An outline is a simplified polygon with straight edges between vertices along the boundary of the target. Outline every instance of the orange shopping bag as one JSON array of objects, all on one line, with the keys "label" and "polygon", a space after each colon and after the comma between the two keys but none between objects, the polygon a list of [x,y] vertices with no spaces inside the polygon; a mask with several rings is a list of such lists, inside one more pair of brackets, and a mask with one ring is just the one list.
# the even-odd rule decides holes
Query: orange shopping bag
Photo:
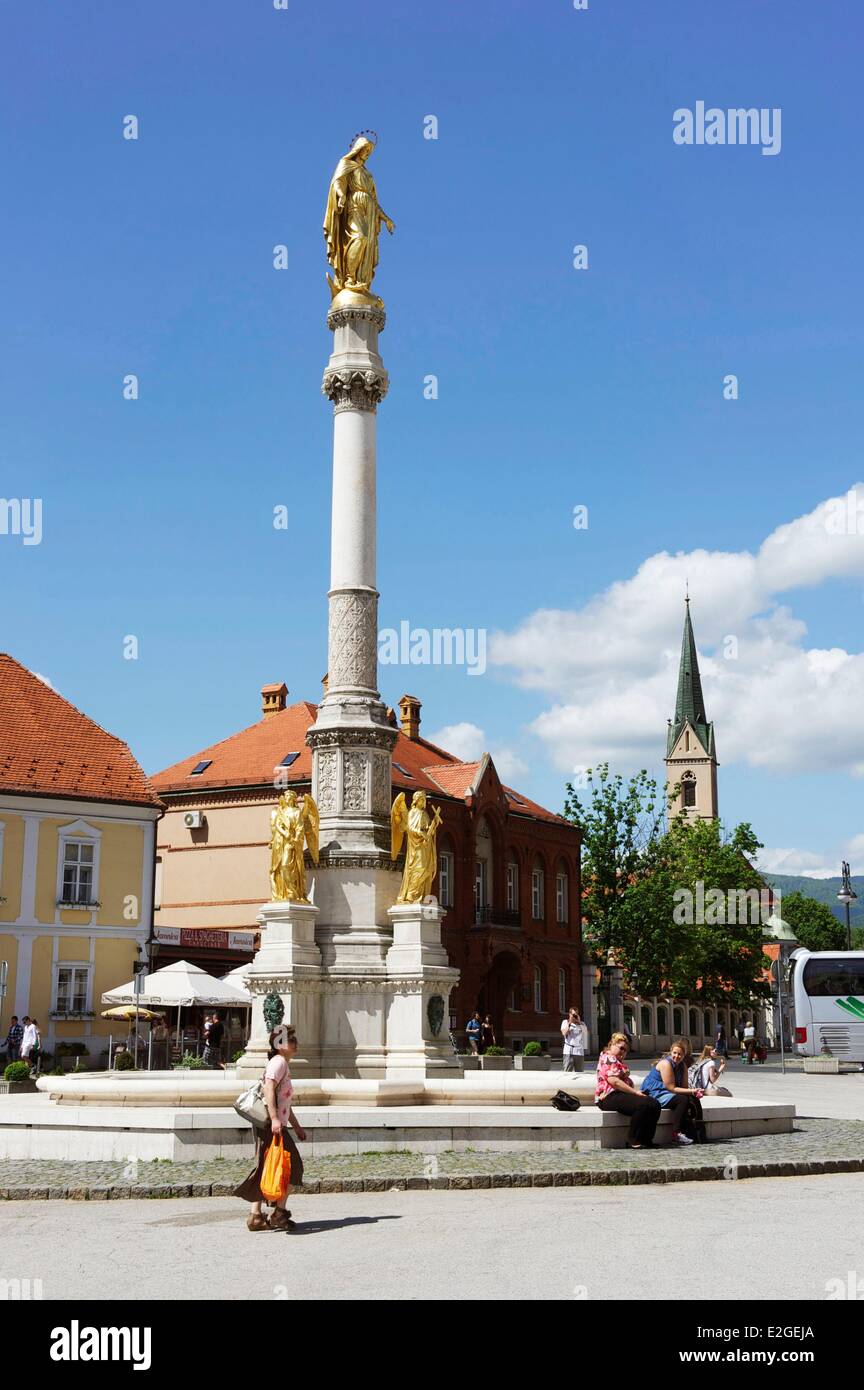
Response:
[{"label": "orange shopping bag", "polygon": [[274,1136],[266,1155],[260,1184],[262,1196],[268,1202],[277,1203],[283,1198],[290,1184],[291,1162],[290,1152],[285,1149],[281,1134]]}]

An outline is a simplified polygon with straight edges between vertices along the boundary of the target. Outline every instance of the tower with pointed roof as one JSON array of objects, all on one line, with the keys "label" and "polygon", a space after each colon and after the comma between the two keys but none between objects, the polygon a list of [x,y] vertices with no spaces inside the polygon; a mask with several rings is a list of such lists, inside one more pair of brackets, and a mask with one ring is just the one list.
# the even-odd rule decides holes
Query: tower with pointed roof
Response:
[{"label": "tower with pointed roof", "polygon": [[717,763],[713,723],[707,720],[688,594],[685,600],[685,615],[674,720],[669,721],[666,758],[667,780],[670,787],[680,786],[678,794],[671,807],[671,815],[678,814],[682,809],[688,818],[714,819],[718,816]]}]

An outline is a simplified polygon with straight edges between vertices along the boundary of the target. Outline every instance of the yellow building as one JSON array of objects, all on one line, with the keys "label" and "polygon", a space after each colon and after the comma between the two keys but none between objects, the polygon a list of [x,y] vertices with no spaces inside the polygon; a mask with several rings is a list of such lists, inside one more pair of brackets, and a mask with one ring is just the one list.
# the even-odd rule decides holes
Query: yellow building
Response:
[{"label": "yellow building", "polygon": [[13,1014],[38,1019],[45,1051],[55,1054],[59,1042],[84,1042],[92,1065],[98,1065],[112,1026],[100,1018],[102,993],[131,979],[135,963],[146,960],[146,944],[152,930],[156,827],[163,805],[125,743],[102,729],[9,655],[0,654],[0,960],[8,963],[6,996],[0,1002],[0,1047],[4,1043]]}]

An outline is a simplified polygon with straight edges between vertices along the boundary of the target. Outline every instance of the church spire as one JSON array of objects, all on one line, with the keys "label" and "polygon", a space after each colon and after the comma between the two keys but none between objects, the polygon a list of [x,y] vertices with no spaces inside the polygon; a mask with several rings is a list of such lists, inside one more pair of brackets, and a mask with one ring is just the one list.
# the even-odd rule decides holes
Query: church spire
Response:
[{"label": "church spire", "polygon": [[707,721],[698,663],[698,658],[690,614],[689,593],[685,599],[685,618],[680,663],[675,715],[675,726],[681,726],[686,718],[695,726],[699,724],[706,725]]},{"label": "church spire", "polygon": [[713,724],[708,722],[701,682],[695,638],[690,613],[689,588],[685,598],[685,613],[674,721],[669,720],[666,761],[669,786],[681,785],[675,805],[689,816],[712,818],[717,816],[717,796],[716,755]]}]

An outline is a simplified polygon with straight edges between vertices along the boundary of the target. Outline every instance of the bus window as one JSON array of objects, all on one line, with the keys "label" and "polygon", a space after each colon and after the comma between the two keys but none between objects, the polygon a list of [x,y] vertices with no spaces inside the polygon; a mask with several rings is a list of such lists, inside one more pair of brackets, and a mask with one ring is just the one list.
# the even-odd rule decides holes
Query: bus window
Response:
[{"label": "bus window", "polygon": [[864,995],[864,956],[856,959],[844,958],[833,959],[829,957],[819,959],[811,957],[805,964],[802,983],[805,993],[811,997],[828,997]]}]

